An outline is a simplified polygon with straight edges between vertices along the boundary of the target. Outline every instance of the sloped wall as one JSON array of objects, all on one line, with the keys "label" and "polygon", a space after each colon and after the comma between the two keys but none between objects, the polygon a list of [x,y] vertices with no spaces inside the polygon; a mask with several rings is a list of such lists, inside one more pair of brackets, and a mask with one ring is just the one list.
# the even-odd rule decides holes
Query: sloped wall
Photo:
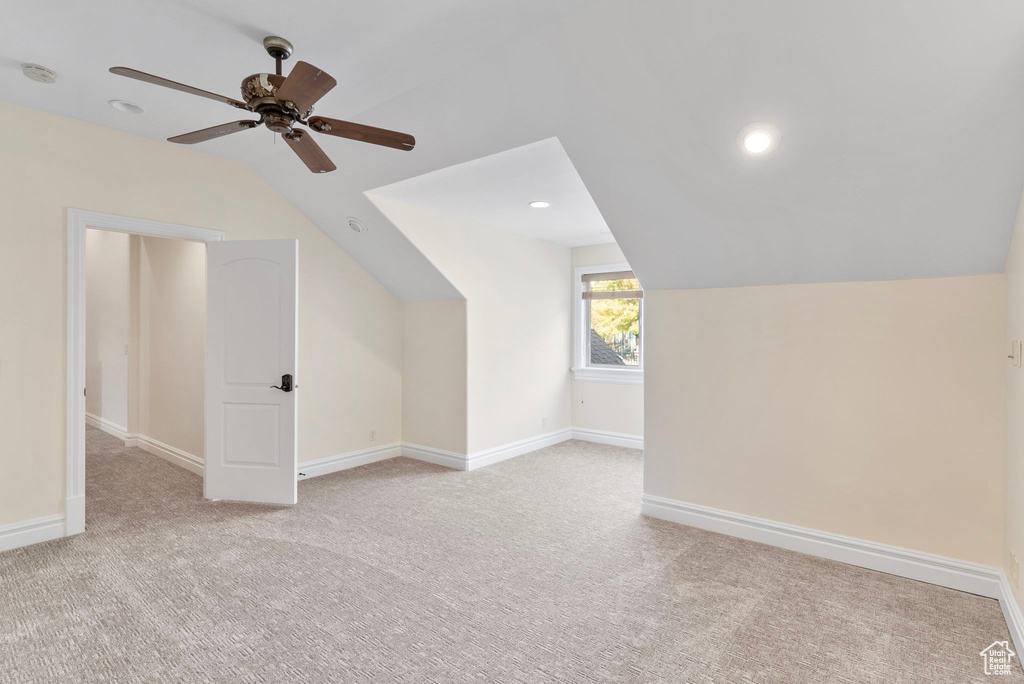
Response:
[{"label": "sloped wall", "polygon": [[158,142],[0,101],[0,187],[4,188],[5,219],[0,225],[0,308],[6,322],[0,329],[0,525],[59,513],[63,510],[65,474],[65,374],[66,210],[70,207],[222,230],[232,239],[299,238],[299,298],[299,461],[305,461],[369,447],[368,429],[377,430],[377,444],[401,440],[401,307],[393,296],[247,166],[162,142]]}]

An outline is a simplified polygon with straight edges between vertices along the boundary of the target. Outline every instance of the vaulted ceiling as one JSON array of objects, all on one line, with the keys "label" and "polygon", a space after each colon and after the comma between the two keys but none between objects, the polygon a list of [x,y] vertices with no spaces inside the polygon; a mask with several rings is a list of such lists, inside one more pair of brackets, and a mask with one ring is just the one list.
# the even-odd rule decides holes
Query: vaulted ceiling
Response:
[{"label": "vaulted ceiling", "polygon": [[[895,0],[890,2],[610,0],[402,0],[360,3],[314,0],[283,6],[264,0],[205,3],[196,1],[98,0],[89,3],[11,0],[4,4],[5,43],[0,49],[0,98],[157,139],[236,119],[236,112],[223,105],[110,75],[106,68],[121,64],[234,97],[243,76],[273,68],[260,43],[263,35],[281,34],[296,44],[296,56],[333,74],[340,84],[319,103],[317,113],[414,133],[418,148],[408,153],[336,139],[320,140],[340,170],[316,177],[263,129],[202,144],[203,151],[249,163],[403,301],[454,298],[457,293],[363,195],[364,191],[556,136],[646,288],[681,288],[974,274],[1002,271],[1024,177],[1024,4],[1012,0]],[[780,148],[761,158],[746,157],[735,144],[738,130],[751,121],[770,121],[783,132]],[[59,72],[58,84],[43,87],[21,76],[21,62],[38,62]],[[123,115],[106,106],[115,97],[144,105],[142,116]],[[347,228],[347,216],[358,216],[371,230],[358,235]]]}]

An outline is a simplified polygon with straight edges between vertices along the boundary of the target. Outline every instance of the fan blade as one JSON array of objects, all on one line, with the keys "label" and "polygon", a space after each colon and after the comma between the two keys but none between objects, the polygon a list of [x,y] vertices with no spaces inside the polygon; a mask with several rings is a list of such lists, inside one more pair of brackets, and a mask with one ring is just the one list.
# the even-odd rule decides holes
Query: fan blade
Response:
[{"label": "fan blade", "polygon": [[411,135],[361,124],[321,117],[312,117],[307,124],[315,131],[329,135],[351,139],[368,143],[385,146],[401,150],[412,150],[415,145],[415,138]]},{"label": "fan blade", "polygon": [[243,120],[199,130],[169,138],[168,141],[183,144],[192,144],[209,140],[245,130],[254,128],[259,125],[257,121],[253,121]]},{"label": "fan blade", "polygon": [[146,82],[217,101],[242,109],[248,109],[247,105],[240,101],[173,81],[125,67],[113,67],[108,70],[114,74]]},{"label": "fan blade", "polygon": [[326,173],[336,169],[335,165],[316,142],[311,135],[301,130],[296,130],[289,134],[283,134],[284,139],[311,171],[315,173]]},{"label": "fan blade", "polygon": [[279,102],[292,102],[301,116],[306,116],[316,102],[337,85],[336,80],[321,69],[299,60],[276,93],[274,98]]}]

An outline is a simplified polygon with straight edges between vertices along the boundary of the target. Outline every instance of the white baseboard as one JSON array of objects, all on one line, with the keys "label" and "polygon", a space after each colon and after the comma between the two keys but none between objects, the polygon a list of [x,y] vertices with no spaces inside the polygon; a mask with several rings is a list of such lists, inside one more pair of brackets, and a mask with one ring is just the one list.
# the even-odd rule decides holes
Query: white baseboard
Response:
[{"label": "white baseboard", "polygon": [[85,531],[85,494],[69,497],[65,498],[65,535],[68,536],[79,534]]},{"label": "white baseboard", "polygon": [[[579,428],[567,428],[467,455],[410,443],[395,443],[337,455],[298,464],[299,479],[319,476],[399,456],[403,456],[459,470],[471,470],[489,465],[571,439],[576,439],[631,448],[642,448],[643,440],[642,436]],[[126,446],[137,447],[199,475],[204,475],[203,459],[144,435],[121,434]]]},{"label": "white baseboard", "polygon": [[86,424],[99,429],[121,440],[126,440],[126,428],[96,415],[86,412]]},{"label": "white baseboard", "polygon": [[65,514],[56,514],[49,516],[0,526],[0,552],[47,541],[65,536]]},{"label": "white baseboard", "polygon": [[609,445],[628,448],[639,449],[643,450],[643,436],[630,434],[584,428],[572,428],[572,439],[580,440]]},{"label": "white baseboard", "polygon": [[1012,588],[1004,571],[1000,570],[1000,590],[999,603],[1012,639],[1018,653],[1022,653],[1024,648],[1024,617],[1018,604]]},{"label": "white baseboard", "polygon": [[468,471],[489,465],[565,441],[572,438],[572,429],[567,428],[466,455],[425,446],[408,443],[401,443],[401,454],[407,457],[444,466],[458,470]]},{"label": "white baseboard", "polygon": [[400,450],[402,456],[451,468],[458,470],[466,470],[466,455],[425,446],[408,443],[402,443]]},{"label": "white baseboard", "polygon": [[1001,570],[992,567],[801,527],[646,494],[642,498],[642,512],[646,515],[850,564],[992,598],[1002,598]]},{"label": "white baseboard", "polygon": [[323,458],[298,464],[298,476],[299,480],[324,475],[400,456],[402,444],[394,443]]},{"label": "white baseboard", "polygon": [[125,440],[125,444],[130,447],[134,446],[198,475],[203,476],[204,472],[204,460],[199,457],[141,434],[128,434]]},{"label": "white baseboard", "polygon": [[572,428],[560,430],[540,435],[497,447],[473,453],[466,457],[466,471],[486,466],[565,441],[572,438]]}]

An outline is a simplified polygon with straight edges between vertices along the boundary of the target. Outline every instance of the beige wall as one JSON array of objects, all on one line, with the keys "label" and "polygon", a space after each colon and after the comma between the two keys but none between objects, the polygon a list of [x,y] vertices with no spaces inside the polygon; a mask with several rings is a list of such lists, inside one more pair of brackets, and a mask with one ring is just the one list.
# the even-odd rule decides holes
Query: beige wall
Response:
[{"label": "beige wall", "polygon": [[614,242],[609,243],[571,248],[572,267],[628,262],[620,247]]},{"label": "beige wall", "polygon": [[628,385],[586,381],[573,383],[572,402],[572,427],[604,431],[642,437],[644,428],[643,406],[644,402],[644,387],[640,385]]},{"label": "beige wall", "polygon": [[202,243],[152,237],[135,237],[139,242],[138,300],[139,406],[137,433],[199,457],[204,458],[205,333],[206,323],[206,250]]},{"label": "beige wall", "polygon": [[112,422],[130,434],[141,434],[202,458],[204,453],[203,398],[205,354],[205,249],[202,243],[132,235],[90,228],[86,236],[87,285],[86,312],[87,348],[87,412]]},{"label": "beige wall", "polygon": [[[1010,570],[1012,566],[1010,555],[1012,551],[1020,560],[1024,549],[1024,368],[1015,366],[1004,358],[1006,390],[1006,450],[1004,468],[1006,495],[1005,520],[1005,540],[1002,559],[1019,605],[1024,609],[1024,594],[1019,583],[1014,584]],[[1006,332],[1004,340],[1004,357],[1008,354],[1010,340],[1024,340],[1024,227],[1024,201],[1018,216],[1005,270],[1006,292]]]},{"label": "beige wall", "polygon": [[646,291],[646,352],[649,370],[645,386],[645,493],[990,565],[1001,565],[1004,497],[1002,456],[1004,444],[1004,280],[1002,274],[954,278],[678,291]]},{"label": "beige wall", "polygon": [[86,410],[91,415],[109,422],[123,430],[128,428],[128,358],[126,347],[129,341],[129,238],[127,234],[96,230],[87,230],[86,236],[86,385],[87,389]]},{"label": "beige wall", "polygon": [[7,214],[0,228],[0,315],[18,325],[0,325],[0,432],[4,437],[0,453],[0,525],[60,513],[64,503],[65,426],[66,210],[70,207],[222,230],[232,239],[299,238],[299,382],[302,394],[299,411],[299,460],[304,461],[369,447],[368,430],[377,430],[377,444],[399,441],[401,433],[401,308],[398,301],[249,167],[163,142],[153,141],[0,101],[0,180]]},{"label": "beige wall", "polygon": [[[643,386],[592,382],[582,382],[572,381],[572,426],[576,427],[635,435],[643,435]],[[576,297],[575,267],[628,262],[616,243],[572,248],[569,290],[571,299]]]},{"label": "beige wall", "polygon": [[404,442],[463,454],[467,453],[467,309],[465,300],[403,304],[403,331],[402,438]]},{"label": "beige wall", "polygon": [[376,205],[418,247],[466,298],[467,316],[467,450],[471,453],[570,427],[570,296],[565,284],[565,274],[570,271],[570,248],[371,194]]}]

